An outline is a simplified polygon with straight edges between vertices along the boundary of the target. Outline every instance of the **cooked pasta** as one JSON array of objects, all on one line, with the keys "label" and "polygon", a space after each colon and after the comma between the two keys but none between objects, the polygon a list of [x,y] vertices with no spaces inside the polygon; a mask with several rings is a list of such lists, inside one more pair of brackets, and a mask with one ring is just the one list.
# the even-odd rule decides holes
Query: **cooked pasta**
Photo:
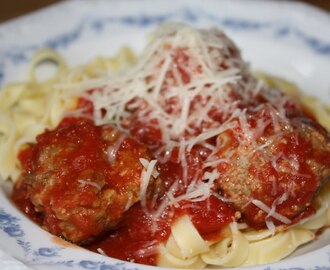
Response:
[{"label": "cooked pasta", "polygon": [[[31,61],[28,72],[29,76],[26,82],[9,84],[4,87],[0,92],[0,117],[4,120],[0,122],[0,176],[4,179],[16,180],[20,172],[17,157],[19,151],[25,144],[34,142],[37,135],[42,133],[46,129],[54,128],[64,116],[64,113],[76,107],[76,98],[70,98],[75,89],[71,88],[64,89],[57,85],[64,84],[74,84],[78,82],[83,82],[102,75],[126,68],[135,62],[135,57],[133,52],[129,48],[123,47],[114,58],[98,58],[92,61],[87,65],[68,70],[66,62],[57,52],[49,49],[45,49],[37,52]],[[37,68],[48,61],[52,62],[56,67],[57,71],[53,76],[45,81],[38,81],[36,73]]]},{"label": "cooked pasta", "polygon": [[[165,245],[162,245],[160,249],[159,266],[167,267],[188,268],[199,268],[203,266],[208,265],[223,267],[229,267],[250,266],[275,262],[280,260],[288,256],[300,246],[315,239],[317,230],[325,227],[330,226],[330,209],[329,211],[330,200],[329,191],[330,185],[328,184],[324,189],[317,199],[317,211],[315,215],[302,223],[280,232],[274,235],[268,230],[262,230],[258,231],[247,229],[246,225],[239,228],[236,223],[231,223],[228,228],[224,228],[224,236],[220,241],[215,243],[206,241],[200,236],[187,216],[183,216],[172,228],[172,233]],[[197,249],[193,246],[198,245]],[[174,233],[176,237],[172,237]]]},{"label": "cooked pasta", "polygon": [[[279,261],[288,256],[300,246],[313,240],[320,229],[330,226],[330,174],[327,162],[330,156],[330,108],[316,98],[304,95],[295,85],[282,79],[261,73],[252,74],[233,42],[222,32],[216,29],[198,30],[186,25],[169,23],[160,27],[143,53],[138,57],[125,46],[112,58],[98,58],[83,66],[71,68],[57,52],[47,49],[37,52],[31,61],[26,82],[7,85],[0,92],[0,176],[14,182],[13,201],[34,220],[51,232],[102,254],[130,261],[168,267],[200,269],[209,266],[221,268],[256,265]],[[38,79],[38,70],[45,62],[50,62],[57,68],[52,77],[45,80]],[[95,240],[106,234],[111,234],[107,239]]]},{"label": "cooked pasta", "polygon": [[266,83],[270,87],[276,88],[280,89],[289,95],[299,100],[302,106],[314,116],[320,124],[321,124],[328,130],[330,130],[330,122],[329,120],[330,106],[325,104],[319,99],[315,97],[306,94],[302,94],[296,85],[288,81],[281,78],[268,75],[261,72],[257,72],[256,75],[258,77]]}]

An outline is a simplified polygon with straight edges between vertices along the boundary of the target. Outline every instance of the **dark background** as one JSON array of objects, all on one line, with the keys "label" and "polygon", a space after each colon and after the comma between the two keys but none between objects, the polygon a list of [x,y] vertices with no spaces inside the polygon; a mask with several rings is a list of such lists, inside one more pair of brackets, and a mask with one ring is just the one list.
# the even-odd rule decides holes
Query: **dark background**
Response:
[{"label": "dark background", "polygon": [[[61,1],[62,0],[0,0],[0,23],[5,21],[16,17],[33,11]],[[305,2],[310,4],[321,8],[330,12],[330,0],[301,0],[301,2]],[[90,0],[88,1],[94,1]],[[266,1],[268,0],[263,0]],[[282,0],[277,0],[280,1]]]}]

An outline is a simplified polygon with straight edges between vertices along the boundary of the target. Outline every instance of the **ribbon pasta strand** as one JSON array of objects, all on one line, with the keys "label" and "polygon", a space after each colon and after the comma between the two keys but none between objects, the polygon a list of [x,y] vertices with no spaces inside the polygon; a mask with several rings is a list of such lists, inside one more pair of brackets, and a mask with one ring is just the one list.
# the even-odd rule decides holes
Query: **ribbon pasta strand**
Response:
[{"label": "ribbon pasta strand", "polygon": [[[8,84],[0,92],[0,178],[7,179],[16,180],[19,174],[19,163],[17,159],[18,152],[27,144],[35,142],[37,135],[41,134],[44,130],[56,127],[65,114],[70,110],[75,108],[79,91],[76,91],[75,84],[108,73],[114,73],[130,66],[135,62],[135,55],[129,48],[123,47],[113,58],[98,58],[83,66],[70,70],[65,60],[60,54],[50,49],[45,49],[38,52],[33,57],[29,66],[28,77],[27,82]],[[57,69],[53,76],[44,81],[39,79],[37,75],[37,67],[48,61],[53,62]],[[70,87],[60,87],[65,84]]]}]

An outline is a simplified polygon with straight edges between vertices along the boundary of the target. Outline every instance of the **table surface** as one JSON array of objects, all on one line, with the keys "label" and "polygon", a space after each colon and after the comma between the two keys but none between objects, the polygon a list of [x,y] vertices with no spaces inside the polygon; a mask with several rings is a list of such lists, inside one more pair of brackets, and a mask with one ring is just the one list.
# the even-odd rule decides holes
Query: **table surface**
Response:
[{"label": "table surface", "polygon": [[[0,22],[3,22],[25,14],[50,5],[55,4],[62,0],[31,0],[27,1],[21,0],[1,0],[0,15]],[[330,16],[330,0],[299,0],[302,2],[306,2],[312,5],[317,6],[323,9],[328,11]],[[266,1],[268,0],[263,0]],[[282,0],[277,0],[280,1]]]}]

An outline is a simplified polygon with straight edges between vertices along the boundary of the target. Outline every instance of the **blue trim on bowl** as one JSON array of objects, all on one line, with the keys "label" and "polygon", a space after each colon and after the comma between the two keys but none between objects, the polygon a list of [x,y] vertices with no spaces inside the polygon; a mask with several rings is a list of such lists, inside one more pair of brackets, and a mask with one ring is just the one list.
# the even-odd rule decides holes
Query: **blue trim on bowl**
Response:
[{"label": "blue trim on bowl", "polygon": [[254,32],[266,30],[271,34],[273,39],[282,39],[292,37],[298,40],[311,51],[318,55],[330,58],[330,42],[325,41],[312,36],[306,33],[298,27],[285,25],[281,22],[277,21],[258,21],[228,17],[220,17],[198,9],[186,7],[172,13],[151,15],[143,14],[138,14],[123,16],[112,16],[93,18],[82,18],[81,22],[72,29],[52,38],[36,44],[12,48],[9,48],[0,54],[0,86],[3,82],[5,77],[5,71],[4,64],[7,60],[13,64],[27,63],[33,52],[41,48],[64,49],[78,41],[84,31],[90,30],[97,35],[101,33],[108,25],[117,24],[128,26],[143,27],[153,26],[163,22],[175,19],[179,19],[192,24],[196,23],[201,20],[207,20],[220,26],[226,30],[245,32]]},{"label": "blue trim on bowl", "polygon": [[22,220],[14,215],[7,212],[2,208],[0,206],[0,229],[10,238],[16,241],[17,245],[24,251],[24,255],[26,259],[27,264],[32,265],[59,266],[78,269],[103,270],[138,270],[143,268],[133,267],[127,267],[126,262],[112,263],[114,264],[105,261],[85,260],[61,260],[61,252],[65,250],[65,248],[60,246],[50,247],[39,247],[34,250],[30,242],[26,240],[26,234],[21,224]]},{"label": "blue trim on bowl", "polygon": [[25,233],[23,229],[20,224],[20,219],[8,213],[2,208],[0,208],[0,229],[9,237],[15,239],[18,245],[24,252],[24,254],[29,254],[31,251],[31,246],[30,242],[26,241],[25,238]]},{"label": "blue trim on bowl", "polygon": [[[0,207],[0,229],[11,238],[15,240],[19,247],[23,248],[27,264],[32,265],[40,265],[58,267],[63,267],[88,270],[140,270],[144,269],[143,265],[129,268],[127,262],[110,263],[106,261],[86,260],[61,260],[61,253],[66,248],[57,246],[53,247],[39,247],[34,250],[31,247],[31,243],[25,239],[26,235],[21,225],[21,219],[10,214]],[[330,266],[323,266],[319,265],[311,268],[295,267],[284,268],[282,267],[265,266],[262,270],[330,270]],[[330,262],[330,250],[327,253],[329,264]]]}]

